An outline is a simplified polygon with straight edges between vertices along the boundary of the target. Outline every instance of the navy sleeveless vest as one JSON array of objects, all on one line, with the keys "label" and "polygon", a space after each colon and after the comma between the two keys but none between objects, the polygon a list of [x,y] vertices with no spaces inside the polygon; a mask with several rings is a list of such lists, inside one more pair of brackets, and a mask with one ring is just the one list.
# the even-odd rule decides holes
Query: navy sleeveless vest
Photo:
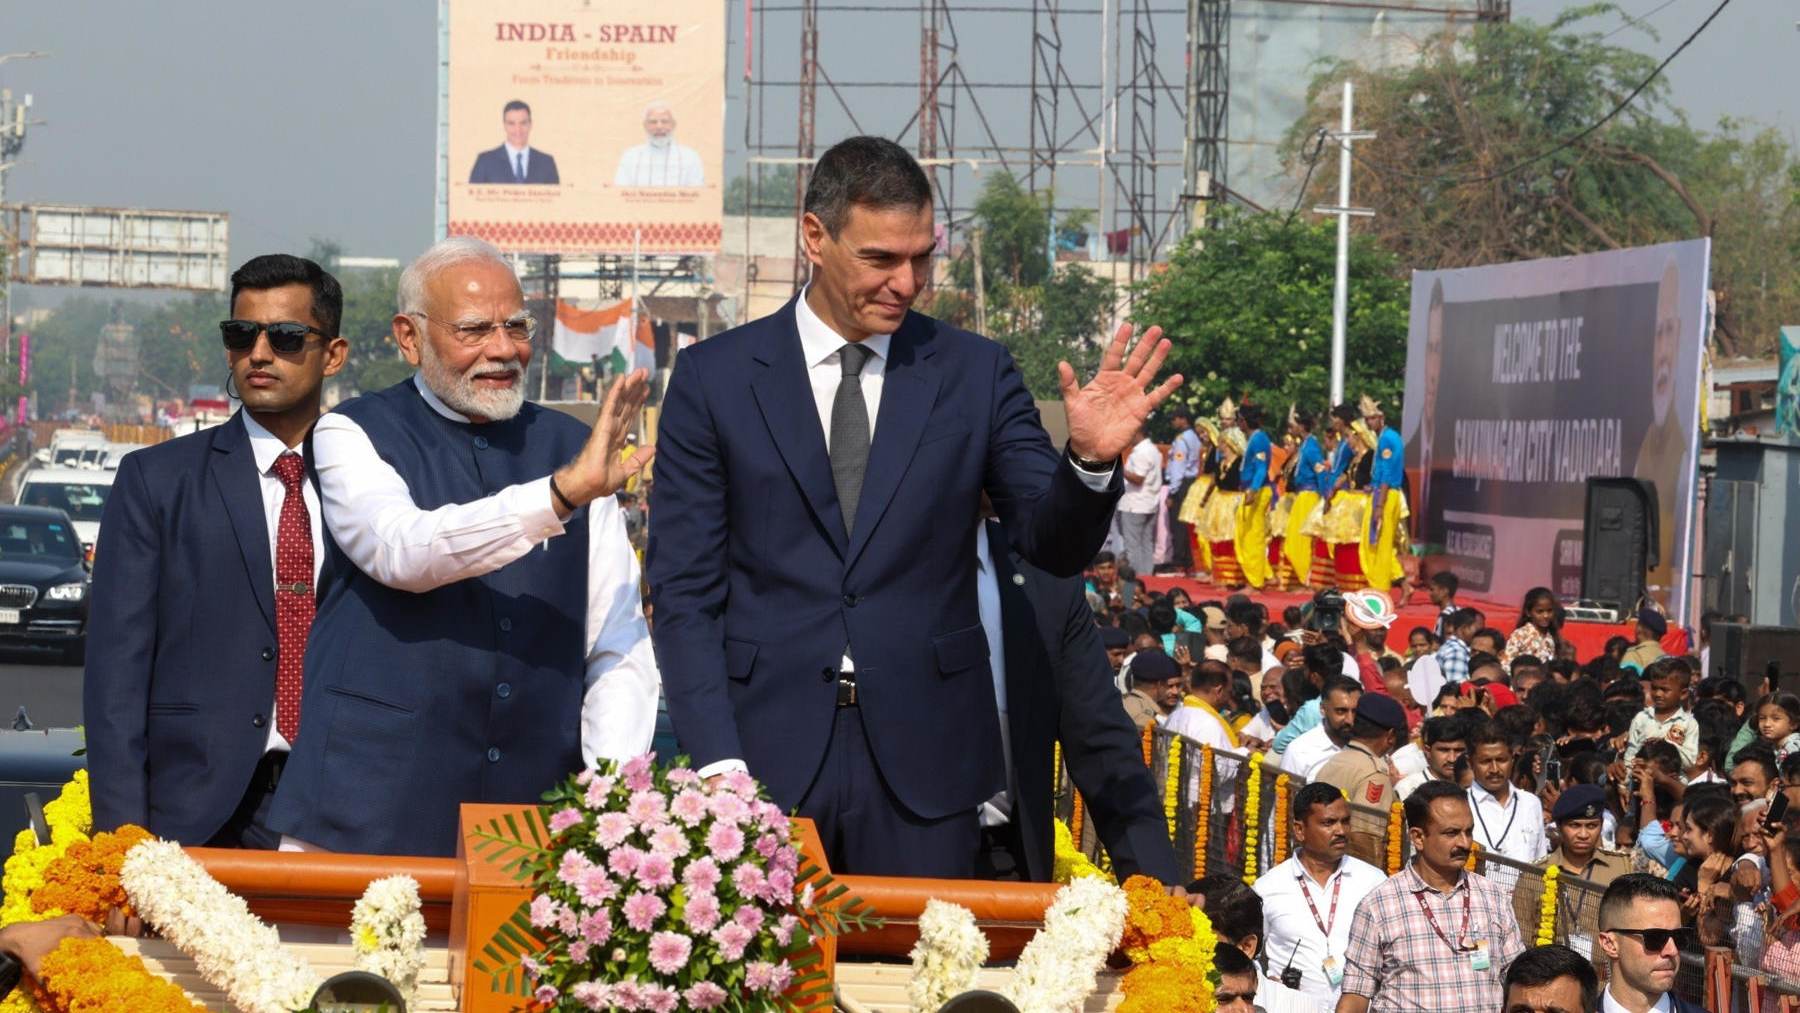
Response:
[{"label": "navy sleeveless vest", "polygon": [[[497,571],[417,593],[389,588],[360,571],[325,532],[326,551],[317,615],[308,640],[302,726],[269,817],[270,828],[332,850],[387,854],[450,855],[456,850],[457,806],[463,802],[529,802],[582,765],[579,740],[586,648],[588,525],[586,508],[570,517],[563,533]],[[420,510],[479,500],[512,485],[541,479],[576,456],[589,430],[572,417],[528,403],[514,419],[477,425],[452,421],[435,412],[410,380],[337,407],[365,431],[379,455],[400,474]]]}]

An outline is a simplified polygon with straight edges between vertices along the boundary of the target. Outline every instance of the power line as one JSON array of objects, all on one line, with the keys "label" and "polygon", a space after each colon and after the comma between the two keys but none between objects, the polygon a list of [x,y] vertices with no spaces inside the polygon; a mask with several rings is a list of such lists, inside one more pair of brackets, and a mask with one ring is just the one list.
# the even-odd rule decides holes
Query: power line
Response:
[{"label": "power line", "polygon": [[1653,32],[1646,22],[1674,4],[1679,0],[1665,0],[1661,4],[1643,15],[1634,17],[1621,11],[1621,15],[1624,19],[1625,23],[1601,36],[1599,41],[1603,41],[1631,27],[1640,27]]},{"label": "power line", "polygon": [[1458,186],[1489,181],[1506,176],[1550,157],[1577,144],[1594,133],[1621,113],[1653,82],[1659,77],[1665,68],[1703,33],[1732,1],[1722,0],[1709,16],[1685,39],[1641,82],[1609,112],[1584,129],[1566,138],[1550,148],[1496,171],[1480,175],[1459,177],[1414,173],[1378,166],[1367,162],[1359,155],[1352,156],[1366,165],[1373,171],[1408,179],[1442,183]]},{"label": "power line", "polygon": [[1311,179],[1322,154],[1323,146],[1328,136],[1328,131],[1320,127],[1313,136],[1313,146],[1310,154],[1303,156],[1307,164],[1307,168],[1296,197],[1295,204],[1288,214],[1285,224],[1290,224],[1297,213],[1304,200]]}]

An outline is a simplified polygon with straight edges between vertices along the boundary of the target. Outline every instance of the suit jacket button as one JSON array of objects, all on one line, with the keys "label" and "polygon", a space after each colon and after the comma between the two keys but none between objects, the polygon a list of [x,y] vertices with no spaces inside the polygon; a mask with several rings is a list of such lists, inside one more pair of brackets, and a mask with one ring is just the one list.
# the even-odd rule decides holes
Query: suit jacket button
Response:
[{"label": "suit jacket button", "polygon": [[496,747],[490,747],[486,753],[487,760],[491,763],[495,763],[499,762],[501,755],[501,751]]},{"label": "suit jacket button", "polygon": [[488,448],[490,442],[483,436],[476,436],[473,441],[475,448],[479,450],[484,450]]},{"label": "suit jacket button", "polygon": [[496,695],[502,699],[506,699],[510,697],[512,693],[512,688],[509,683],[502,682],[496,688]]},{"label": "suit jacket button", "polygon": [[253,727],[262,728],[266,726],[266,719],[262,714],[253,715],[252,723]]},{"label": "suit jacket button", "polygon": [[499,629],[503,632],[510,632],[512,628],[512,623],[510,618],[501,618],[498,623]]},{"label": "suit jacket button", "polygon": [[275,649],[268,647],[264,647],[261,652],[261,658],[265,661],[273,661],[276,656]]},{"label": "suit jacket button", "polygon": [[842,599],[843,603],[846,607],[855,607],[858,602],[858,598],[853,594],[845,594]]},{"label": "suit jacket button", "polygon": [[822,681],[829,683],[835,680],[838,674],[836,669],[829,667],[822,669]]}]

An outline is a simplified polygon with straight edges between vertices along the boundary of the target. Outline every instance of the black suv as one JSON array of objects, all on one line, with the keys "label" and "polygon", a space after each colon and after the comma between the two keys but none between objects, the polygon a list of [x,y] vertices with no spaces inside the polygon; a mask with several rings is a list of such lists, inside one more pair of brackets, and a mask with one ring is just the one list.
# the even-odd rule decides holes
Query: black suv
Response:
[{"label": "black suv", "polygon": [[23,643],[61,648],[66,663],[78,664],[84,660],[88,606],[89,574],[80,539],[66,512],[56,508],[0,505],[0,644]]}]

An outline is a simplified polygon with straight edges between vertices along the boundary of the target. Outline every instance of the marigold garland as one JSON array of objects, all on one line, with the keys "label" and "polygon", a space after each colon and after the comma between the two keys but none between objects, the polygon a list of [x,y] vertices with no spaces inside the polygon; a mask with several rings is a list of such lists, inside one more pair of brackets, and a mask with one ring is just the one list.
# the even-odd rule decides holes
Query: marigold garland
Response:
[{"label": "marigold garland", "polygon": [[[1199,789],[1195,805],[1196,817],[1194,866],[1193,877],[1197,879],[1205,876],[1207,864],[1207,851],[1214,784],[1214,768],[1212,747],[1203,745],[1201,749],[1201,768],[1199,772]],[[1174,816],[1170,815],[1171,834],[1173,838]]]},{"label": "marigold garland", "polygon": [[1072,789],[1072,803],[1069,830],[1073,839],[1079,842],[1084,820],[1084,804],[1080,791]]},{"label": "marigold garland", "polygon": [[102,938],[72,937],[63,940],[42,962],[42,976],[37,989],[37,1001],[51,1013],[86,1013],[90,1011],[130,1010],[134,1013],[205,1013],[207,1008],[192,1001],[178,986],[152,973],[138,956],[125,954],[116,945]]},{"label": "marigold garland", "polygon": [[1398,873],[1401,869],[1402,838],[1404,830],[1404,804],[1396,800],[1391,806],[1386,836],[1386,871],[1390,876]]},{"label": "marigold garland", "polygon": [[1153,760],[1153,740],[1156,724],[1152,721],[1144,727],[1141,737],[1142,755],[1146,767],[1152,766]]},{"label": "marigold garland", "polygon": [[113,832],[97,834],[91,840],[74,843],[44,870],[44,884],[31,897],[32,910],[45,917],[53,917],[57,913],[77,914],[91,922],[104,923],[112,910],[117,909],[128,915],[134,914],[120,880],[120,871],[127,853],[139,843],[153,838],[143,827],[127,824]]},{"label": "marigold garland", "polygon": [[1466,870],[1472,872],[1476,871],[1482,847],[1478,842],[1471,841],[1469,853],[1465,865]]},{"label": "marigold garland", "polygon": [[[1179,736],[1173,736],[1170,741],[1166,759],[1163,799],[1163,806],[1168,830],[1171,840],[1176,838],[1180,796],[1180,759],[1185,740]],[[1203,807],[1200,812],[1206,812]]]},{"label": "marigold garland", "polygon": [[1252,753],[1247,764],[1248,775],[1246,783],[1243,814],[1246,826],[1244,844],[1244,881],[1252,886],[1257,878],[1258,860],[1258,842],[1260,821],[1261,767],[1263,754],[1259,751]]},{"label": "marigold garland", "polygon": [[1285,861],[1288,856],[1290,819],[1290,781],[1288,773],[1281,773],[1276,776],[1271,818],[1273,835],[1271,864],[1279,864]]},{"label": "marigold garland", "polygon": [[1102,865],[1098,865],[1074,844],[1070,829],[1059,820],[1053,820],[1053,880],[1059,883],[1067,883],[1077,878],[1097,878],[1112,883],[1113,877]]},{"label": "marigold garland", "polygon": [[1555,940],[1555,928],[1560,870],[1556,865],[1552,864],[1545,869],[1543,876],[1543,894],[1541,900],[1539,922],[1536,935],[1536,945],[1543,946],[1552,944]]},{"label": "marigold garland", "polygon": [[1125,883],[1129,906],[1121,947],[1134,965],[1121,982],[1123,997],[1118,1013],[1208,1013],[1215,1008],[1214,994],[1217,984],[1212,958],[1219,940],[1203,912],[1169,896],[1158,882],[1136,875]]},{"label": "marigold garland", "polygon": [[[49,844],[40,844],[30,827],[19,831],[15,837],[12,855],[6,860],[0,886],[4,891],[4,901],[0,905],[0,926],[58,916],[65,912],[33,910],[32,897],[43,885],[45,870],[71,846],[87,840],[92,828],[92,813],[87,770],[76,770],[57,797],[44,806],[44,817],[52,838]],[[0,1013],[34,1013],[38,1008],[29,989],[20,988],[0,1002]]]}]

